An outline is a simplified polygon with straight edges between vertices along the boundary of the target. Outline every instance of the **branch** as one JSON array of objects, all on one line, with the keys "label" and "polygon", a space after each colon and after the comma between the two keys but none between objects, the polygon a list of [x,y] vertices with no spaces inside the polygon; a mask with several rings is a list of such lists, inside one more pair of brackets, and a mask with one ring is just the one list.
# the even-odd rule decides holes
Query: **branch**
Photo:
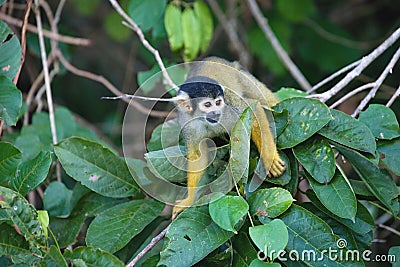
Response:
[{"label": "branch", "polygon": [[269,27],[267,19],[264,17],[255,0],[247,0],[251,11],[257,22],[259,26],[262,30],[267,38],[270,42],[275,51],[293,77],[299,84],[303,89],[307,91],[311,89],[311,86],[304,76],[294,63],[290,58],[279,42],[277,38],[270,27]]},{"label": "branch", "polygon": [[360,111],[364,108],[375,95],[378,89],[379,89],[383,82],[385,80],[389,73],[392,73],[392,70],[395,64],[396,64],[400,57],[400,47],[387,65],[381,75],[378,78],[375,83],[375,85],[368,94],[361,102],[352,115],[353,117],[357,116]]},{"label": "branch", "polygon": [[136,257],[130,262],[125,266],[127,267],[131,267],[135,266],[138,261],[149,251],[165,236],[168,230],[170,225],[169,224],[166,228],[155,237],[151,240],[151,241]]},{"label": "branch", "polygon": [[363,85],[351,91],[347,94],[341,98],[336,102],[330,106],[328,107],[332,109],[339,105],[351,97],[358,93],[375,86],[375,83],[369,83],[364,85]]},{"label": "branch", "polygon": [[362,58],[357,67],[350,72],[338,83],[331,89],[325,92],[318,95],[317,98],[324,102],[325,102],[342,90],[343,88],[355,78],[360,75],[363,70],[386,50],[395,42],[399,39],[400,35],[400,28],[399,28],[388,38],[379,46],[368,55]]},{"label": "branch", "polygon": [[396,91],[392,96],[391,99],[387,102],[386,106],[389,107],[391,106],[396,99],[398,96],[399,98],[400,92],[400,84]]},{"label": "branch", "polygon": [[122,24],[133,30],[138,36],[143,45],[153,54],[160,68],[165,82],[172,88],[177,88],[177,86],[171,79],[167,72],[167,71],[158,51],[146,40],[142,31],[139,27],[125,12],[121,7],[116,0],[109,0],[109,1],[115,10],[127,21]]},{"label": "branch", "polygon": [[[60,51],[61,50],[57,50],[56,55],[67,70],[76,75],[87,78],[93,80],[102,84],[112,93],[117,96],[121,96],[124,94],[116,88],[113,84],[101,75],[97,75],[87,71],[81,70],[77,68],[68,62]],[[170,112],[165,112],[161,111],[151,110],[145,107],[138,103],[125,98],[122,98],[123,101],[131,105],[140,112],[144,114],[149,115],[156,117],[160,117],[164,118],[168,116]]]},{"label": "branch", "polygon": [[[42,28],[42,32],[44,36],[53,40],[79,46],[89,46],[90,44],[90,40],[82,38],[79,38],[68,36],[56,34],[50,31],[43,29]],[[14,18],[13,17],[0,12],[0,19],[10,24],[14,25],[18,27],[22,27],[23,25],[23,21],[18,19]],[[33,25],[27,23],[26,28],[29,31],[37,34],[38,32],[37,28]]]},{"label": "branch", "polygon": [[249,68],[251,61],[251,57],[247,51],[246,47],[243,44],[237,33],[233,24],[229,22],[227,18],[222,11],[218,4],[215,0],[208,0],[208,2],[210,6],[220,22],[229,39],[230,39],[230,44],[231,42],[233,48],[239,57],[239,61],[245,68]]}]

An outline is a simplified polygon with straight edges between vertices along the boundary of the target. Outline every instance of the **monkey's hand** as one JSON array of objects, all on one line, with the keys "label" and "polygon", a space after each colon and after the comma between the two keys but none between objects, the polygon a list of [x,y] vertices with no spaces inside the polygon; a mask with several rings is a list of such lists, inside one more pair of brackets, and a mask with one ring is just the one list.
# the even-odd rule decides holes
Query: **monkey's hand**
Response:
[{"label": "monkey's hand", "polygon": [[281,175],[282,175],[286,168],[285,164],[278,154],[276,150],[273,158],[271,166],[269,170],[268,176],[270,177],[272,176],[277,177]]}]

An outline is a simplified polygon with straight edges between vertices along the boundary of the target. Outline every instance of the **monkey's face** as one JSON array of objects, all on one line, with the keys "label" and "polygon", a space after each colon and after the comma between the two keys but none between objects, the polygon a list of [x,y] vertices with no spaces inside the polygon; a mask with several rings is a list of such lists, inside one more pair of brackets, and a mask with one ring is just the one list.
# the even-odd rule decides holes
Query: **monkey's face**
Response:
[{"label": "monkey's face", "polygon": [[211,124],[214,124],[219,122],[222,113],[225,105],[224,100],[221,96],[218,97],[214,99],[210,98],[199,99],[198,104],[198,109],[201,113],[205,115],[205,119]]}]

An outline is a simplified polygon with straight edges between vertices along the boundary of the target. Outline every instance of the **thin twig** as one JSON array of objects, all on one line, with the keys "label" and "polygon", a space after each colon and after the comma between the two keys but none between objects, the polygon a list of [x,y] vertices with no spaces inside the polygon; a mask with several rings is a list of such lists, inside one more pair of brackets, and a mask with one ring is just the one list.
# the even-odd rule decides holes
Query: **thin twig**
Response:
[{"label": "thin twig", "polygon": [[[81,70],[77,68],[68,62],[60,51],[58,50],[56,54],[60,61],[68,71],[72,72],[76,75],[90,79],[98,82],[102,84],[111,92],[115,95],[120,96],[124,94],[116,88],[113,84],[101,75],[97,75],[87,71]],[[122,100],[131,105],[140,112],[147,115],[164,118],[169,116],[169,112],[158,111],[156,110],[151,110],[136,102],[122,97]]]},{"label": "thin twig", "polygon": [[279,42],[277,38],[268,24],[267,19],[263,15],[256,1],[254,0],[247,0],[251,11],[257,22],[259,26],[264,33],[267,38],[270,42],[275,51],[293,77],[305,91],[310,90],[311,86],[310,84],[298,68],[290,58]]},{"label": "thin twig", "polygon": [[378,227],[382,228],[391,232],[392,233],[398,235],[396,236],[400,236],[400,232],[393,228],[385,225],[383,224],[378,224]]},{"label": "thin twig", "polygon": [[392,96],[388,102],[387,102],[386,106],[389,107],[391,106],[396,99],[396,98],[400,96],[400,84],[396,91]]},{"label": "thin twig", "polygon": [[170,225],[169,224],[166,228],[155,237],[151,240],[151,241],[136,257],[130,262],[125,266],[130,267],[131,267],[135,266],[138,261],[149,251],[165,236],[168,230]]},{"label": "thin twig", "polygon": [[29,16],[31,8],[32,2],[32,0],[27,0],[27,2],[24,17],[21,32],[21,62],[19,68],[15,77],[13,81],[15,85],[16,84],[17,84],[25,59],[26,49],[26,32],[28,21]]},{"label": "thin twig", "polygon": [[375,83],[375,85],[368,94],[361,102],[357,108],[355,110],[352,115],[353,117],[357,116],[360,111],[364,109],[369,102],[375,95],[378,90],[390,72],[391,74],[393,69],[393,68],[399,59],[400,57],[400,47],[399,47],[387,66],[385,68],[381,75],[378,78]]},{"label": "thin twig", "polygon": [[164,80],[166,83],[168,85],[172,88],[177,88],[176,84],[172,81],[167,71],[158,51],[148,42],[139,26],[131,19],[121,7],[116,0],[109,0],[109,1],[113,7],[126,21],[125,24],[123,21],[123,24],[134,31],[138,36],[143,45],[153,54],[161,70]]},{"label": "thin twig", "polygon": [[227,18],[224,14],[219,5],[215,0],[208,0],[208,2],[215,15],[216,15],[228,37],[233,48],[239,57],[239,61],[245,68],[249,68],[249,67],[251,63],[251,57],[248,52],[246,48],[243,44],[237,33],[233,24],[229,22]]},{"label": "thin twig", "polygon": [[0,119],[0,139],[1,141],[2,132],[4,124],[4,120]]},{"label": "thin twig", "polygon": [[[53,102],[50,81],[49,70],[47,64],[47,59],[44,40],[42,28],[41,16],[39,6],[39,0],[35,0],[35,9],[36,19],[38,34],[40,48],[41,54],[41,58],[44,75],[44,79],[45,83],[47,100],[49,115],[50,125],[52,136],[53,145],[58,143],[57,138],[56,126],[55,122]],[[61,177],[56,177],[60,180],[61,180]]]},{"label": "thin twig", "polygon": [[339,105],[351,97],[360,92],[373,87],[375,86],[375,83],[370,83],[363,85],[353,90],[344,96],[342,97],[336,102],[330,106],[328,107],[332,109]]},{"label": "thin twig", "polygon": [[394,33],[368,55],[362,58],[361,61],[356,68],[355,68],[350,72],[340,81],[331,89],[323,93],[319,94],[317,98],[324,102],[325,102],[342,90],[343,88],[355,78],[360,75],[363,70],[368,66],[378,57],[385,51],[395,42],[400,38],[400,27]]},{"label": "thin twig", "polygon": [[63,7],[64,7],[66,0],[60,0],[59,4],[58,4],[54,18],[54,24],[57,25],[58,25],[58,24],[60,20],[61,15]]},{"label": "thin twig", "polygon": [[[56,34],[50,31],[43,29],[42,31],[44,36],[51,39],[61,42],[79,46],[89,46],[91,42],[90,41],[89,39],[73,37],[64,35]],[[6,22],[7,23],[14,25],[18,27],[22,27],[23,23],[23,21],[15,18],[13,17],[0,12],[0,20],[2,20]],[[37,28],[33,25],[31,24],[27,24],[25,28],[29,31],[37,34],[38,32]]]},{"label": "thin twig", "polygon": [[357,61],[350,64],[346,66],[334,73],[329,76],[320,82],[315,85],[309,90],[308,89],[307,93],[311,93],[315,91],[338,76],[357,66],[361,61],[362,60],[357,60]]}]

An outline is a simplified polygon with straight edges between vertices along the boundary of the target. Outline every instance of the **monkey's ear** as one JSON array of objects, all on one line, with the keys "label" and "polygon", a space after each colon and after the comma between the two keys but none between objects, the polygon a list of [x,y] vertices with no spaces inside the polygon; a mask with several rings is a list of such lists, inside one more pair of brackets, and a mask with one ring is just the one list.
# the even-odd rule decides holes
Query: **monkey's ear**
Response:
[{"label": "monkey's ear", "polygon": [[188,113],[192,112],[193,108],[190,99],[189,95],[185,92],[183,91],[179,91],[177,96],[175,97],[176,101],[176,105],[181,112],[185,112]]}]

